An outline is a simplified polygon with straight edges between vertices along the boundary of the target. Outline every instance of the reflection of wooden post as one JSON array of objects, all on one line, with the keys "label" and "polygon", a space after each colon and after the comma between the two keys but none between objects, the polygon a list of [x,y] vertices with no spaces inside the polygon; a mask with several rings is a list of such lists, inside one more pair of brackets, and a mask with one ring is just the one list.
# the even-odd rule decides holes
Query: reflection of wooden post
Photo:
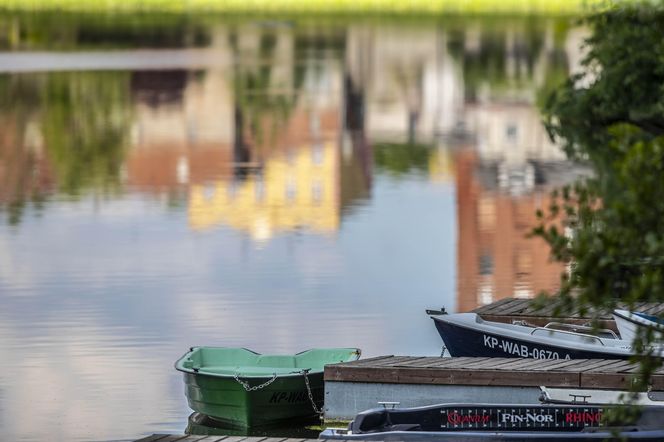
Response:
[{"label": "reflection of wooden post", "polygon": [[477,307],[478,280],[479,270],[480,236],[477,207],[479,192],[478,186],[473,177],[476,160],[476,153],[470,148],[462,148],[455,155],[458,235],[457,258],[457,312],[467,312]]},{"label": "reflection of wooden post", "polygon": [[373,153],[370,144],[366,138],[365,125],[365,99],[364,90],[354,84],[352,77],[347,71],[344,75],[344,102],[345,126],[344,130],[348,132],[352,143],[353,159],[359,162],[363,178],[363,188],[360,193],[370,192],[372,184],[373,168]]},{"label": "reflection of wooden post", "polygon": [[244,140],[244,132],[243,113],[236,101],[234,112],[234,120],[235,128],[233,148],[233,164],[234,178],[241,180],[246,179],[248,168],[244,166],[250,161],[250,153],[248,145]]},{"label": "reflection of wooden post", "polygon": [[361,90],[357,90],[349,74],[347,72],[344,76],[344,95],[345,117],[345,125],[347,130],[351,132],[358,131],[364,131],[364,117],[365,109],[364,96]]}]

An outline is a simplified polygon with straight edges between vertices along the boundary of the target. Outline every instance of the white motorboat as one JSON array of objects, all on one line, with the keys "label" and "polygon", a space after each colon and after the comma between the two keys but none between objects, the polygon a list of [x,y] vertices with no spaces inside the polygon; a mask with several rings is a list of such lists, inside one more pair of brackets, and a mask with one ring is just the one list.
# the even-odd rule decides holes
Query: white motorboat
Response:
[{"label": "white motorboat", "polygon": [[635,397],[631,399],[630,392],[617,390],[595,389],[569,388],[552,387],[540,386],[541,395],[539,399],[541,403],[546,404],[569,405],[622,405],[627,404],[629,399],[633,400],[629,403],[636,405],[664,406],[664,392],[660,391],[651,391],[634,393]]},{"label": "white motorboat", "polygon": [[656,316],[638,312],[633,312],[621,309],[617,309],[613,311],[613,316],[622,340],[632,342],[639,332],[639,329],[645,327],[655,329],[655,339],[659,341],[664,340],[664,319],[660,318]]}]

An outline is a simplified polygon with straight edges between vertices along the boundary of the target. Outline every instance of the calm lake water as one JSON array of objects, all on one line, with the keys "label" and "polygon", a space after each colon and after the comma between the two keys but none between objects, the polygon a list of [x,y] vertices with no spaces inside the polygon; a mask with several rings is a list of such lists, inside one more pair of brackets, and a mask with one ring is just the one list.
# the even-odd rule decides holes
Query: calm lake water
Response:
[{"label": "calm lake water", "polygon": [[314,21],[302,19],[236,20],[157,18],[128,20],[0,16],[0,359],[0,427],[5,440],[126,440],[160,432],[183,433],[189,416],[180,375],[172,363],[192,345],[241,346],[260,352],[295,352],[318,346],[359,346],[366,357],[388,354],[439,355],[442,343],[424,309],[444,306],[450,311],[465,311],[507,297],[531,297],[541,290],[555,290],[562,267],[551,262],[544,242],[525,238],[535,222],[535,209],[547,206],[549,191],[580,173],[547,138],[537,110],[546,93],[579,66],[582,31],[565,19],[474,19],[458,17],[436,21]]}]

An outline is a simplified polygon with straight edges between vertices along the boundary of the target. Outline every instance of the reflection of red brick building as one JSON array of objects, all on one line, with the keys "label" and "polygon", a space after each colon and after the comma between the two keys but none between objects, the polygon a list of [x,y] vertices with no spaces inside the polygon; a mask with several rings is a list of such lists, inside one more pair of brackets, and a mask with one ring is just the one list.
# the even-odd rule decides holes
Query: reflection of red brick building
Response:
[{"label": "reflection of red brick building", "polygon": [[0,119],[0,205],[9,204],[24,201],[38,195],[48,193],[54,189],[54,178],[51,168],[41,150],[41,142],[36,131],[25,130],[24,126],[19,126],[16,118],[5,116]]},{"label": "reflection of red brick building", "polygon": [[216,145],[198,145],[194,148],[189,148],[185,145],[164,143],[146,148],[137,147],[132,149],[128,153],[126,162],[127,172],[127,184],[145,191],[155,193],[166,192],[181,185],[209,182],[224,176],[228,177],[231,173],[232,152],[230,146]]},{"label": "reflection of red brick building", "polygon": [[457,205],[459,231],[458,236],[458,291],[457,310],[461,312],[472,310],[478,306],[508,297],[532,297],[542,290],[553,291],[559,286],[560,276],[565,266],[550,261],[549,247],[540,238],[527,238],[528,234],[536,224],[536,209],[548,207],[549,201],[548,190],[541,190],[519,196],[513,196],[490,189],[485,189],[476,177],[478,162],[477,154],[471,149],[459,150],[456,157]]}]

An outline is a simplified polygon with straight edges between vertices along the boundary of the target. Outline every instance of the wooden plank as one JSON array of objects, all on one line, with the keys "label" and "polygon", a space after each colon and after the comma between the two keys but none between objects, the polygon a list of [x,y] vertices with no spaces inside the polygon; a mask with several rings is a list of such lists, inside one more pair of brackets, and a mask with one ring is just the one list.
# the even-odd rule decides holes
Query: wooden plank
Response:
[{"label": "wooden plank", "polygon": [[219,435],[215,436],[197,435],[185,435],[163,434],[153,434],[153,435],[134,441],[137,442],[219,442],[223,441],[224,442],[322,442],[314,439],[303,439],[297,438],[293,439],[280,437],[272,437],[268,438],[260,436],[254,436],[250,437],[242,436],[227,436]]},{"label": "wooden plank", "polygon": [[440,364],[435,368],[446,369],[464,367],[470,363],[479,359],[483,360],[487,358],[467,357],[452,357],[448,358],[445,358],[445,365]]},{"label": "wooden plank", "polygon": [[502,371],[478,368],[468,369],[442,369],[420,368],[393,368],[389,369],[365,368],[356,367],[345,371],[341,380],[352,382],[383,383],[418,384],[441,385],[485,385],[508,386],[537,386],[541,385],[556,386],[578,386],[579,381],[578,373],[566,372],[549,372],[545,371],[529,372],[527,376],[521,371]]},{"label": "wooden plank", "polygon": [[535,359],[536,363],[527,366],[529,371],[535,371],[548,370],[552,366],[558,365],[562,361],[553,359]]},{"label": "wooden plank", "polygon": [[465,358],[457,362],[460,362],[453,367],[451,366],[446,367],[449,369],[453,369],[451,368],[463,370],[469,369],[475,367],[487,368],[487,364],[490,363],[492,358],[486,357],[476,357],[472,358]]},{"label": "wooden plank", "polygon": [[491,310],[491,314],[497,315],[499,314],[506,315],[510,315],[517,314],[529,305],[530,301],[528,300],[517,299],[511,298],[507,298],[506,302],[499,306],[497,306]]},{"label": "wooden plank", "polygon": [[[186,435],[180,439],[177,439],[177,442],[198,442],[208,438],[208,436],[202,435]],[[210,438],[210,442],[216,441],[217,439],[215,436],[214,438]]]},{"label": "wooden plank", "polygon": [[474,358],[470,358],[448,357],[443,358],[431,358],[431,362],[423,367],[439,368],[444,369],[455,366],[467,363],[467,359],[476,359]]},{"label": "wooden plank", "polygon": [[569,370],[569,367],[573,367],[574,366],[579,365],[579,360],[574,359],[571,359],[567,360],[558,360],[558,363],[548,367],[547,369],[552,370],[559,371],[563,370],[564,371],[572,371],[574,370]]},{"label": "wooden plank", "polygon": [[578,372],[583,373],[596,367],[605,366],[603,365],[611,364],[615,362],[615,360],[608,359],[586,359],[584,364],[578,367],[577,370]]},{"label": "wooden plank", "polygon": [[530,301],[521,312],[521,316],[543,316],[541,317],[547,316],[549,316],[543,313],[543,308],[533,305]]},{"label": "wooden plank", "polygon": [[538,386],[542,385],[555,386],[578,386],[579,379],[577,374],[571,373],[558,373],[542,371],[540,372],[530,372],[526,377],[522,372],[514,371],[507,371],[499,372],[492,370],[483,370],[482,369],[463,372],[450,373],[450,377],[453,385],[473,385],[496,386]]},{"label": "wooden plank", "polygon": [[607,367],[607,370],[609,370],[612,372],[617,372],[622,373],[627,372],[632,368],[633,368],[635,364],[628,360],[623,360],[621,365],[615,364],[610,367]]},{"label": "wooden plank", "polygon": [[542,370],[557,371],[569,365],[573,364],[574,360],[548,359],[540,365],[538,365],[531,367],[531,370],[537,371]]},{"label": "wooden plank", "polygon": [[511,302],[514,298],[505,298],[500,300],[493,303],[482,306],[471,311],[479,314],[483,314],[488,313],[503,305],[503,304]]},{"label": "wooden plank", "polygon": [[524,358],[493,358],[496,360],[491,363],[490,367],[493,369],[500,370],[507,370],[510,368],[505,368],[513,365],[518,361],[519,361]]},{"label": "wooden plank", "polygon": [[[575,321],[583,319],[588,320],[595,317],[604,323],[608,322],[612,322],[612,312],[607,310],[589,309],[583,316],[576,310],[560,318],[553,317],[553,312],[558,304],[554,300],[542,309],[536,310],[532,305],[531,300],[526,300],[511,298],[505,298],[496,302],[473,310],[476,313],[484,317],[491,316],[497,316],[510,317],[516,319],[521,319],[525,317],[554,320]],[[637,303],[631,308],[635,311],[656,315],[664,313],[664,303],[643,302]],[[617,308],[629,309],[630,306],[619,304]]]},{"label": "wooden plank", "polygon": [[[625,360],[547,360],[512,358],[472,358],[468,357],[450,358],[424,357],[398,357],[394,363],[372,366],[352,366],[341,364],[325,367],[325,380],[345,381],[350,382],[451,385],[536,386],[540,385],[555,386],[616,389],[627,388],[634,376],[634,366]],[[657,375],[656,382],[664,387],[664,375]]]},{"label": "wooden plank", "polygon": [[537,367],[542,365],[542,360],[530,358],[523,358],[523,363],[516,367],[511,368],[512,370],[525,371],[531,371],[533,367]]},{"label": "wooden plank", "polygon": [[508,362],[500,366],[500,370],[514,370],[519,368],[525,365],[529,365],[533,363],[533,358],[500,358]]},{"label": "wooden plank", "polygon": [[567,361],[571,363],[565,366],[561,366],[556,368],[558,370],[567,371],[571,371],[580,372],[580,370],[584,368],[583,367],[587,366],[590,360],[586,359],[569,359],[571,360]]},{"label": "wooden plank", "polygon": [[158,439],[158,442],[176,442],[187,437],[186,435],[166,435],[166,436],[160,439]]},{"label": "wooden plank", "polygon": [[360,360],[344,363],[332,364],[328,364],[335,366],[358,366],[356,367],[365,366],[378,366],[386,362],[395,358],[395,356],[391,355],[390,356],[373,358],[365,360]]},{"label": "wooden plank", "polygon": [[348,362],[344,362],[335,364],[326,364],[329,365],[337,365],[341,364],[346,365],[360,365],[371,364],[378,361],[386,359],[392,358],[395,356],[393,355],[386,355],[384,356],[378,356],[370,358],[362,359],[361,358],[357,360]]},{"label": "wooden plank", "polygon": [[421,357],[406,363],[400,364],[400,366],[415,367],[429,367],[439,359],[443,358]]},{"label": "wooden plank", "polygon": [[153,435],[134,441],[135,442],[155,442],[161,440],[165,438],[170,435],[164,434],[153,434]]},{"label": "wooden plank", "polygon": [[445,357],[443,358],[434,358],[437,360],[433,361],[435,360],[430,361],[428,367],[433,368],[443,368],[448,366],[453,359],[459,359],[457,358]]},{"label": "wooden plank", "polygon": [[379,361],[373,362],[369,364],[363,364],[364,367],[387,367],[396,366],[399,362],[403,362],[413,359],[409,356],[393,356],[392,358]]},{"label": "wooden plank", "polygon": [[388,365],[388,366],[401,367],[409,367],[414,362],[421,361],[422,357],[408,357],[408,359],[403,360],[399,360],[393,363],[389,364]]},{"label": "wooden plank", "polygon": [[456,359],[441,367],[436,367],[437,369],[448,370],[452,369],[459,370],[467,369],[468,367],[480,365],[480,366],[484,364],[488,358],[484,357],[463,357],[461,358],[450,358],[452,359]]},{"label": "wooden plank", "polygon": [[629,389],[634,375],[629,374],[592,372],[592,373],[585,372],[580,374],[580,388],[613,389]]},{"label": "wooden plank", "polygon": [[584,373],[596,373],[600,372],[605,373],[618,373],[622,367],[623,368],[631,367],[630,361],[622,360],[613,360],[615,361],[602,365],[600,365],[584,371]]}]

